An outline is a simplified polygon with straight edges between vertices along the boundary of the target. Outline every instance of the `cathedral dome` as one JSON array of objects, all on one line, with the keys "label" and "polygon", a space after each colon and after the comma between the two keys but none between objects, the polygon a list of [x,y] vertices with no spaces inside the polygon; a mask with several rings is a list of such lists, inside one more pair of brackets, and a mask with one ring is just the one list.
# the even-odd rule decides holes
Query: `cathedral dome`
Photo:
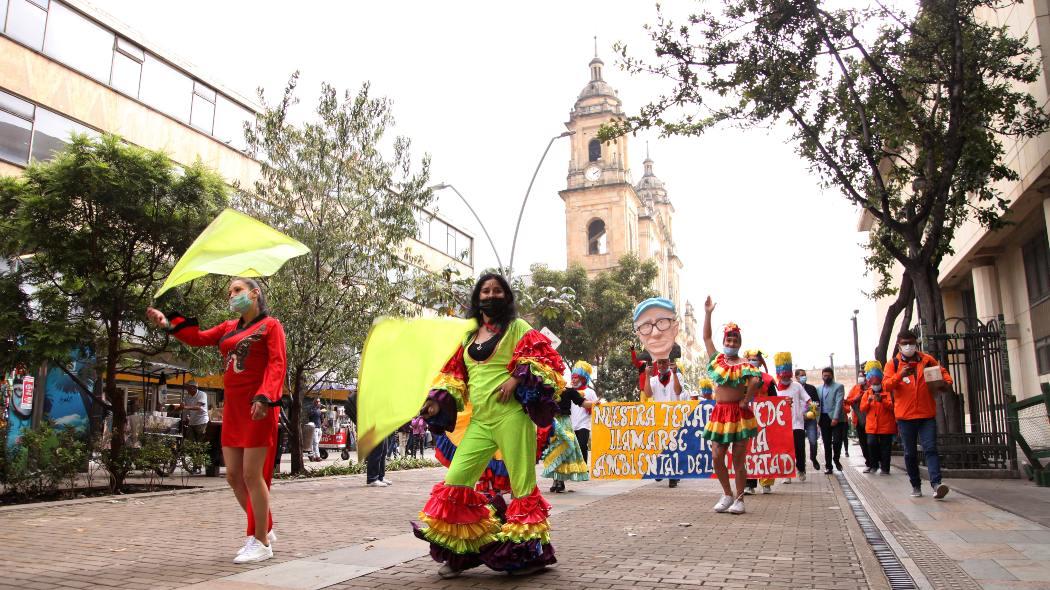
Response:
[{"label": "cathedral dome", "polygon": [[653,161],[648,156],[643,163],[644,167],[644,174],[635,187],[636,192],[643,201],[650,201],[656,203],[665,203],[669,201],[664,183],[653,172]]},{"label": "cathedral dome", "polygon": [[589,63],[590,75],[591,79],[578,95],[577,106],[586,99],[598,97],[607,97],[612,99],[613,104],[618,106],[621,102],[619,98],[616,90],[603,79],[602,70],[604,63],[599,57],[595,56]]}]

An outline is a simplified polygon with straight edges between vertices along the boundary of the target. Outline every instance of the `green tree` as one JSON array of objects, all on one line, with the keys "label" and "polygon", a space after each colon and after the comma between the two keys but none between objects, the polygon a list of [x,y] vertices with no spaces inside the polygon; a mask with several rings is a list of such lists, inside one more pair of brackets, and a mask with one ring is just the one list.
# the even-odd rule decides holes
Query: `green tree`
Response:
[{"label": "green tree", "polygon": [[[261,163],[261,179],[255,184],[253,197],[238,200],[243,211],[298,239],[312,249],[309,254],[292,260],[268,281],[268,296],[273,313],[285,326],[288,351],[288,388],[293,400],[288,417],[294,433],[301,422],[303,395],[324,380],[346,381],[355,374],[361,346],[374,319],[382,315],[416,313],[412,296],[420,281],[437,280],[410,256],[404,245],[417,234],[419,209],[430,201],[428,156],[417,167],[412,162],[409,139],[388,136],[394,120],[389,99],[373,97],[367,82],[357,93],[340,93],[325,83],[312,120],[295,124],[291,118],[296,99],[297,74],[292,76],[279,102],[271,106],[260,92],[265,111],[247,131],[248,147]],[[293,474],[304,470],[299,437],[292,436]]]},{"label": "green tree", "polygon": [[[601,393],[609,399],[631,399],[636,389],[637,373],[630,361],[630,346],[636,341],[631,320],[634,307],[644,299],[655,295],[652,285],[658,274],[658,268],[653,261],[641,262],[635,255],[624,255],[614,269],[599,273],[592,280],[582,266],[574,265],[564,271],[552,270],[542,265],[533,265],[530,284],[523,288],[526,303],[521,313],[537,327],[547,326],[563,340],[558,352],[569,361],[586,360],[598,368]],[[571,303],[571,295],[575,295],[575,304]]]},{"label": "green tree", "polygon": [[144,310],[175,260],[226,203],[226,189],[222,179],[199,163],[179,169],[166,155],[123,143],[118,137],[108,135],[96,140],[79,135],[49,162],[31,164],[20,178],[0,178],[0,249],[5,258],[21,257],[20,262],[3,276],[0,287],[0,327],[6,331],[5,339],[18,342],[14,352],[28,367],[46,359],[64,367],[75,347],[88,346],[94,350],[105,396],[113,408],[113,452],[119,455],[124,442],[125,414],[124,392],[116,387],[117,370],[128,357],[147,357],[162,351],[166,337],[144,330]]},{"label": "green tree", "polygon": [[[827,187],[834,188],[876,220],[868,266],[885,279],[892,259],[902,265],[923,322],[930,327],[943,323],[944,313],[937,277],[940,261],[949,252],[956,229],[969,218],[993,229],[1002,225],[1007,203],[995,186],[999,181],[1017,181],[1018,175],[1004,161],[1004,138],[1031,138],[1050,128],[1050,119],[1026,88],[1037,79],[1040,69],[1036,48],[979,15],[981,11],[1007,10],[1015,2],[992,0],[924,0],[910,13],[875,2],[871,6],[838,8],[840,4],[817,0],[723,0],[720,6],[702,7],[679,24],[659,11],[656,23],[648,27],[658,60],[651,63],[628,56],[625,46],[620,48],[627,70],[669,78],[674,88],[625,121],[602,130],[603,139],[641,128],[658,128],[665,134],[699,135],[728,123],[752,127],[787,122],[798,153]],[[904,305],[895,305],[886,321],[891,326]],[[896,290],[886,279],[879,295]],[[876,356],[885,359],[885,341]]]}]

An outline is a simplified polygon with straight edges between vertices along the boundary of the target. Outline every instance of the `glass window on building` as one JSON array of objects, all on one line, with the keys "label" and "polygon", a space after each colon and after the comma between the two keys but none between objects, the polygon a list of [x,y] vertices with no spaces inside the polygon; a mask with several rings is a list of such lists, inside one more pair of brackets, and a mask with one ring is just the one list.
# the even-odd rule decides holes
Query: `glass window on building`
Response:
[{"label": "glass window on building", "polygon": [[113,63],[110,84],[113,88],[127,95],[137,98],[139,94],[139,88],[141,76],[142,66],[141,62],[135,60],[120,52],[116,52],[113,56]]},{"label": "glass window on building", "polygon": [[1029,303],[1033,305],[1045,299],[1050,298],[1050,245],[1045,229],[1022,246],[1022,251]]},{"label": "glass window on building", "polygon": [[6,21],[8,6],[8,0],[0,0],[0,32],[4,31]]},{"label": "glass window on building", "polygon": [[32,122],[4,111],[0,111],[0,159],[16,164],[24,165],[28,163],[31,136],[32,132]]},{"label": "glass window on building", "polygon": [[1037,371],[1039,375],[1043,375],[1050,374],[1050,337],[1045,337],[1034,342],[1037,361]]},{"label": "glass window on building", "polygon": [[430,237],[428,244],[432,247],[442,252],[447,252],[447,224],[437,218],[431,220],[430,225]]},{"label": "glass window on building", "polygon": [[216,92],[200,82],[194,82],[194,92],[192,104],[191,120],[191,124],[198,129],[210,134],[212,133],[215,111]]},{"label": "glass window on building", "polygon": [[245,124],[254,121],[254,114],[222,95],[217,95],[214,101],[214,128],[213,135],[220,141],[227,144],[236,149],[243,151],[247,148],[244,129]]},{"label": "glass window on building", "polygon": [[105,83],[110,79],[110,71],[113,60],[114,34],[59,2],[51,6],[47,20],[47,28],[42,51],[47,55],[85,74]]},{"label": "glass window on building", "polygon": [[13,39],[38,51],[42,49],[44,39],[45,25],[47,17],[47,2],[24,0],[9,0],[5,33]]},{"label": "glass window on building", "polygon": [[143,63],[139,95],[140,100],[153,107],[183,122],[189,123],[193,88],[193,80],[179,71],[152,55],[147,53]]},{"label": "glass window on building", "polygon": [[98,132],[58,114],[42,108],[37,108],[34,128],[31,158],[38,161],[46,161],[53,157],[54,153],[64,148],[69,143],[72,133],[83,134],[93,137],[99,137]]}]

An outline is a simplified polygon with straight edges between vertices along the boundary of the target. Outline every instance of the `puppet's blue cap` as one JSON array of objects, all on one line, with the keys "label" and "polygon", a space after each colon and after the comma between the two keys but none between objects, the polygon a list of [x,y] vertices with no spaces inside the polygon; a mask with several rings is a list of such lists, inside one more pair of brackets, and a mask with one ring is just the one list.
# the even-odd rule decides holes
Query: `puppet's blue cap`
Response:
[{"label": "puppet's blue cap", "polygon": [[633,321],[637,321],[640,315],[645,311],[653,307],[666,309],[676,314],[675,304],[670,300],[662,297],[653,297],[645,300],[638,304],[635,309],[633,315]]}]

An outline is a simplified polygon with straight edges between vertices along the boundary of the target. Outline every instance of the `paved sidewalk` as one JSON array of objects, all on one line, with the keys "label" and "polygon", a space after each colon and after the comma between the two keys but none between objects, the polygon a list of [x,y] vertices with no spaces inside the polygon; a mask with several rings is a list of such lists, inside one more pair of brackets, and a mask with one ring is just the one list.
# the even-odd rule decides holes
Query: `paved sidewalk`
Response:
[{"label": "paved sidewalk", "polygon": [[635,588],[801,588],[836,589],[887,588],[834,479],[814,476],[808,483],[778,484],[774,495],[747,498],[748,515],[718,515],[710,511],[718,496],[717,482],[686,480],[675,490],[663,484],[634,482],[589,482],[569,485],[573,493],[550,496],[556,512],[552,520],[559,564],[547,573],[523,580],[479,569],[457,579],[441,581],[423,543],[410,537],[408,526],[444,469],[390,473],[390,488],[366,488],[361,476],[279,483],[274,488],[277,542],[275,559],[258,565],[238,566],[230,561],[243,540],[243,517],[228,491],[218,490],[55,506],[34,505],[21,510],[0,512],[1,590],[64,588],[182,588],[235,590],[289,588],[534,588],[556,586],[612,589]]},{"label": "paved sidewalk", "polygon": [[1000,482],[985,480],[944,480],[954,490],[942,501],[933,500],[929,481],[923,481],[923,498],[910,498],[911,487],[905,471],[894,466],[890,476],[860,473],[864,466],[859,447],[853,446],[850,460],[844,460],[849,481],[884,534],[890,537],[895,549],[922,588],[983,588],[987,590],[1014,589],[1050,589],[1050,531],[1047,527],[960,492],[969,489],[990,490],[1002,485],[1018,486],[1018,481]]}]

